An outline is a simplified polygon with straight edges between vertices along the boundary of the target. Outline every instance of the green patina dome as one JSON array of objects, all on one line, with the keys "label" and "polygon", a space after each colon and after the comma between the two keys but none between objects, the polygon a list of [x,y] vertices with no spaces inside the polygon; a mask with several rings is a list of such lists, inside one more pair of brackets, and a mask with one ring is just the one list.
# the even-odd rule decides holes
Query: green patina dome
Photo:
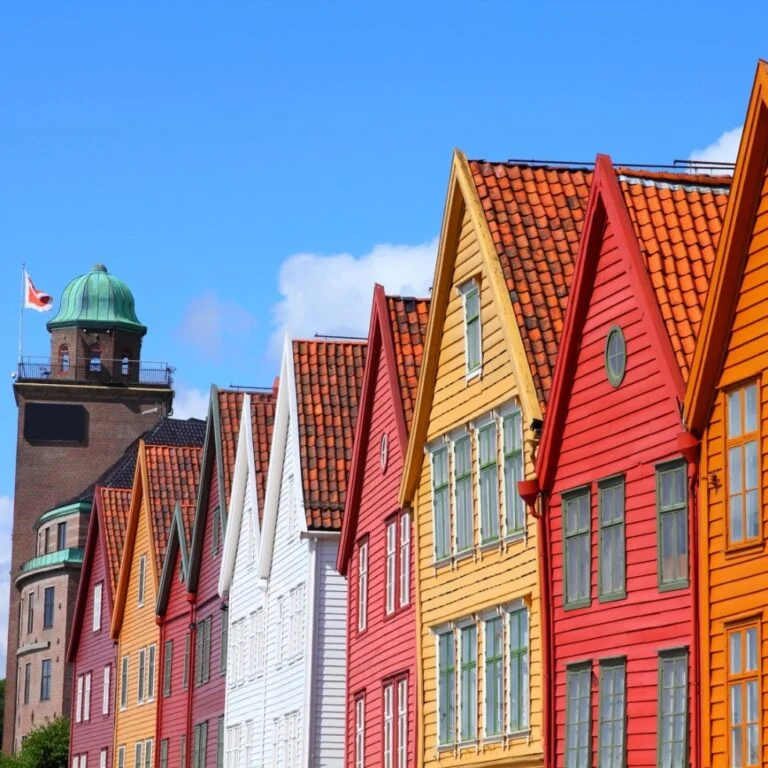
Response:
[{"label": "green patina dome", "polygon": [[116,329],[144,335],[148,329],[137,319],[133,294],[125,283],[109,273],[104,265],[98,263],[89,272],[74,279],[64,289],[57,314],[46,324],[49,331],[70,327],[83,327],[106,330]]}]

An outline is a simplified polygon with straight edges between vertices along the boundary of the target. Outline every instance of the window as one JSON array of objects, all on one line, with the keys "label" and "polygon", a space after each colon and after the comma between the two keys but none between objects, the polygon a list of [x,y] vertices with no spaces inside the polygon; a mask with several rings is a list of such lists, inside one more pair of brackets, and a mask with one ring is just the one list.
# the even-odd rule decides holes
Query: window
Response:
[{"label": "window", "polygon": [[523,502],[518,491],[518,482],[523,480],[522,419],[520,410],[516,409],[503,418],[502,424],[504,464],[503,468],[504,476],[505,521],[507,535],[516,534],[524,529],[525,519],[525,511]]},{"label": "window", "polygon": [[623,380],[626,369],[626,348],[625,339],[621,328],[617,326],[613,326],[609,331],[606,338],[605,351],[605,366],[608,379],[612,386],[618,387]]},{"label": "window", "polygon": [[163,694],[165,698],[171,695],[172,676],[173,640],[168,640],[165,644],[163,679]]},{"label": "window", "polygon": [[[206,721],[194,726],[193,739],[193,759],[192,768],[206,768],[207,742],[208,723]],[[239,765],[239,754],[238,759],[235,765]]]},{"label": "window", "polygon": [[139,560],[138,589],[138,605],[143,607],[145,598],[146,572],[146,555],[142,555]]},{"label": "window", "polygon": [[[658,736],[658,760],[661,765],[671,768],[686,768],[689,762],[687,751],[687,711],[688,693],[687,672],[688,664],[687,651],[679,651],[662,653],[659,658],[660,696]],[[741,766],[744,762],[734,763]]]},{"label": "window", "polygon": [[467,434],[453,443],[453,460],[455,505],[456,513],[456,547],[459,552],[472,548],[474,542],[473,515],[472,465],[471,454],[471,439]]},{"label": "window", "polygon": [[565,760],[566,768],[588,768],[591,763],[591,668],[591,664],[570,666],[567,671],[566,731]]},{"label": "window", "polygon": [[659,563],[658,568],[660,588],[670,589],[688,586],[688,546],[686,466],[683,462],[670,465],[657,469],[658,550]]},{"label": "window", "polygon": [[122,711],[127,707],[129,664],[129,656],[123,656],[121,662],[121,680],[120,705]]},{"label": "window", "polygon": [[482,359],[480,313],[480,297],[478,284],[473,280],[460,289],[463,295],[464,307],[464,321],[466,356],[466,370],[468,376],[480,372]]},{"label": "window", "polygon": [[383,749],[384,759],[384,768],[393,768],[394,732],[394,684],[389,684],[384,687],[383,722],[384,745]]},{"label": "window", "polygon": [[40,701],[49,701],[51,694],[51,681],[52,663],[51,659],[43,659],[41,663],[41,678]]},{"label": "window", "polygon": [[125,746],[121,745],[118,749],[118,755],[117,768],[126,768],[125,761]]},{"label": "window", "polygon": [[758,387],[756,383],[752,383],[727,394],[727,460],[728,482],[729,544],[735,544],[756,539],[761,535],[759,507],[758,394]]},{"label": "window", "polygon": [[156,645],[152,644],[148,649],[148,655],[149,659],[148,668],[147,697],[149,701],[153,701],[155,694],[156,657]]},{"label": "window", "polygon": [[197,628],[196,651],[196,687],[207,683],[210,678],[211,625],[212,617],[209,616],[198,623]]},{"label": "window", "polygon": [[144,757],[145,757],[144,768],[152,768],[153,743],[153,739],[149,739],[145,741],[144,752],[145,752]]},{"label": "window", "polygon": [[124,355],[121,361],[121,375],[126,376],[129,374],[129,367],[130,359],[128,354],[124,353]]},{"label": "window", "polygon": [[146,661],[146,648],[141,648],[138,653],[138,665],[137,688],[137,703],[142,704],[145,700],[146,696],[145,691]]},{"label": "window", "polygon": [[68,373],[70,361],[69,356],[68,345],[61,345],[59,349],[59,369],[61,373]]},{"label": "window", "polygon": [[410,570],[411,548],[411,520],[410,513],[406,512],[401,515],[400,520],[400,588],[399,603],[401,607],[407,605],[410,599]]},{"label": "window", "polygon": [[529,625],[527,608],[523,608],[509,612],[509,728],[511,732],[521,731],[529,727]]},{"label": "window", "polygon": [[288,492],[288,531],[292,537],[295,533],[297,528],[296,515],[295,485],[293,475],[290,475],[287,480]]},{"label": "window", "polygon": [[213,513],[212,520],[211,543],[211,551],[214,556],[218,554],[219,548],[219,543],[221,520],[221,512],[220,507],[216,507]]},{"label": "window", "polygon": [[254,724],[252,720],[248,720],[245,725],[246,733],[245,750],[245,765],[250,766],[252,765],[254,745]]},{"label": "window", "polygon": [[499,540],[499,495],[497,457],[497,447],[496,424],[492,422],[479,429],[478,436],[479,468],[479,489],[481,528],[481,541],[485,543]]},{"label": "window", "polygon": [[455,650],[453,633],[449,631],[438,635],[439,691],[439,744],[450,744],[454,741],[455,705]]},{"label": "window", "polygon": [[105,749],[101,749],[100,754],[99,768],[107,768],[108,751],[106,747]]},{"label": "window", "polygon": [[67,522],[61,522],[57,524],[57,550],[62,550],[67,548]]},{"label": "window", "polygon": [[565,607],[577,607],[590,604],[591,559],[590,552],[591,515],[589,489],[584,490],[563,497],[565,565],[565,584],[564,595]]},{"label": "window", "polygon": [[484,681],[485,693],[485,730],[486,736],[496,736],[501,735],[503,728],[503,712],[504,690],[503,659],[502,619],[500,616],[485,621],[485,677]]},{"label": "window", "polygon": [[448,557],[450,553],[450,519],[449,496],[448,452],[446,447],[442,447],[432,452],[431,460],[432,466],[432,486],[434,518],[435,554],[436,561]]},{"label": "window", "polygon": [[76,710],[75,719],[75,723],[80,723],[82,720],[83,703],[84,681],[84,676],[80,674],[77,678]]},{"label": "window", "polygon": [[24,688],[24,704],[29,704],[30,698],[31,674],[31,663],[25,663]]},{"label": "window", "polygon": [[30,634],[34,631],[34,616],[35,592],[29,592],[28,596],[27,619],[27,633]]},{"label": "window", "polygon": [[103,587],[101,582],[94,585],[93,596],[93,614],[92,629],[95,633],[101,629],[102,605],[102,591]]},{"label": "window", "polygon": [[625,508],[624,477],[600,482],[598,495],[599,503],[599,598],[605,600],[621,598],[625,596],[625,535],[624,524]]},{"label": "window", "polygon": [[475,624],[460,628],[460,652],[461,656],[459,694],[460,724],[460,741],[468,741],[476,738],[477,704],[477,632]]},{"label": "window", "polygon": [[760,697],[760,644],[758,626],[757,622],[730,630],[727,634],[728,642],[728,701],[730,766],[756,766],[760,764],[761,744],[759,725]]},{"label": "window", "polygon": [[184,649],[183,672],[182,686],[185,691],[188,686],[190,659],[190,635],[187,633],[184,640]]},{"label": "window", "polygon": [[55,588],[52,586],[50,587],[46,587],[44,593],[44,617],[43,628],[48,629],[53,627],[54,617]]},{"label": "window", "polygon": [[225,674],[227,665],[228,640],[229,628],[229,618],[228,607],[224,607],[221,613],[221,636],[219,668],[221,674]]},{"label": "window", "polygon": [[50,551],[50,527],[45,527],[43,534],[44,539],[43,548],[43,554],[48,554]]},{"label": "window", "polygon": [[355,701],[355,768],[364,768],[365,764],[365,700],[363,696],[358,696]]},{"label": "window", "polygon": [[102,715],[109,715],[110,692],[111,674],[111,665],[104,665],[103,672],[102,705]]},{"label": "window", "polygon": [[263,674],[265,668],[266,652],[266,633],[264,621],[264,610],[260,608],[256,611],[255,624],[255,658],[254,662],[255,666],[255,671],[257,675]]},{"label": "window", "polygon": [[359,543],[358,550],[358,630],[362,632],[367,628],[367,600],[368,578],[368,542],[367,539]]},{"label": "window", "polygon": [[407,764],[407,745],[408,723],[408,683],[406,677],[398,681],[397,686],[398,695],[397,698],[398,712],[396,724],[397,740],[397,768],[406,768]]},{"label": "window", "polygon": [[305,608],[305,593],[304,584],[300,584],[292,590],[290,596],[292,605],[290,633],[290,654],[293,659],[300,658],[304,648],[304,640],[305,628],[304,624]]},{"label": "window", "polygon": [[397,550],[397,520],[393,520],[387,524],[386,529],[386,597],[385,604],[386,614],[394,613],[395,607],[396,577],[397,572],[396,568]]},{"label": "window", "polygon": [[83,721],[87,722],[90,721],[90,708],[91,698],[92,674],[89,672],[84,675],[84,685],[83,708]]},{"label": "window", "polygon": [[98,345],[91,346],[89,353],[89,371],[92,373],[96,373],[101,371],[101,351]]},{"label": "window", "polygon": [[186,746],[187,748],[186,739],[186,735],[182,734],[180,738],[180,764],[181,768],[186,768],[186,759],[187,753]]},{"label": "window", "polygon": [[380,442],[380,464],[382,472],[386,471],[388,460],[388,438],[386,432],[382,434]]},{"label": "window", "polygon": [[168,768],[168,760],[169,740],[166,738],[161,740],[160,745],[160,754],[159,756],[160,768]]},{"label": "window", "polygon": [[624,659],[604,661],[600,666],[599,693],[599,720],[598,743],[599,765],[603,768],[625,768],[626,686],[626,671]]},{"label": "window", "polygon": [[[224,760],[224,720],[223,716],[219,716],[217,723],[217,768],[223,768]],[[246,765],[250,768],[251,764],[250,757],[250,747],[248,747],[246,758]],[[250,741],[250,734],[248,738]]]}]

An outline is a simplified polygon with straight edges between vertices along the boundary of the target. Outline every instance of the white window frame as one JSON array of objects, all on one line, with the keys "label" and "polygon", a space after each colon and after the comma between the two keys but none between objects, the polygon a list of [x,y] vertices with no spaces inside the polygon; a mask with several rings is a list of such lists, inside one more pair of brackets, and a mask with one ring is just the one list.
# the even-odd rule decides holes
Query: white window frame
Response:
[{"label": "white window frame", "polygon": [[100,768],[107,768],[108,750],[107,748],[102,748],[100,751],[100,760],[99,764]]},{"label": "white window frame", "polygon": [[144,746],[144,741],[137,741],[135,744],[134,768],[143,768]]},{"label": "white window frame", "polygon": [[[504,629],[507,635],[503,638],[504,648],[504,673],[506,677],[506,683],[504,687],[505,697],[504,705],[506,710],[505,721],[507,732],[511,734],[526,733],[530,731],[530,717],[531,655],[531,613],[530,608],[522,599],[506,606],[504,612]],[[525,654],[527,658],[527,671],[526,678],[523,684],[523,694],[524,698],[521,704],[525,721],[520,728],[513,728],[511,723],[512,711],[510,699],[511,695],[511,666],[512,662],[511,647],[511,632],[510,625],[513,615],[524,612],[524,621],[526,629],[526,647]]]},{"label": "white window frame", "polygon": [[397,690],[397,742],[395,746],[397,758],[397,768],[406,768],[408,759],[408,677],[403,677],[396,680]]},{"label": "white window frame", "polygon": [[368,581],[369,549],[369,543],[367,537],[358,543],[358,632],[364,632],[367,628]]},{"label": "white window frame", "polygon": [[137,587],[138,597],[138,606],[142,607],[145,601],[146,581],[146,555],[141,555],[139,559],[138,588]]},{"label": "white window frame", "polygon": [[[462,318],[464,337],[465,377],[467,381],[482,376],[483,363],[482,314],[482,300],[481,287],[477,277],[473,277],[458,286],[458,291],[462,299]],[[477,292],[478,308],[477,322],[478,364],[475,368],[470,368],[469,353],[469,332],[467,312],[467,299],[472,292]]]},{"label": "white window frame", "polygon": [[[474,437],[476,445],[476,453],[474,467],[476,474],[475,488],[478,501],[478,517],[481,547],[491,547],[498,546],[501,539],[503,530],[501,520],[502,516],[500,507],[499,446],[499,423],[492,413],[478,420],[474,425]],[[481,471],[481,432],[489,428],[493,428],[495,437],[496,497],[496,538],[486,538],[483,524],[484,518],[484,512],[482,494]]]},{"label": "white window frame", "polygon": [[109,715],[110,688],[111,680],[111,664],[106,664],[103,669],[103,679],[102,702],[102,715]]},{"label": "white window frame", "polygon": [[[449,523],[450,533],[451,555],[459,557],[471,555],[475,546],[475,505],[474,501],[475,489],[473,474],[475,466],[473,459],[473,433],[464,425],[453,432],[446,438],[449,445],[448,488]],[[456,445],[463,441],[467,441],[469,449],[469,462],[470,466],[469,479],[470,488],[469,513],[471,532],[469,545],[460,549],[458,540],[459,526],[459,509],[458,496]]]},{"label": "white window frame", "polygon": [[410,601],[410,563],[411,557],[412,523],[410,511],[403,511],[400,516],[400,583],[399,587],[400,591],[399,602],[400,608],[408,605]]},{"label": "white window frame", "polygon": [[358,695],[355,699],[355,768],[365,768],[365,694]]},{"label": "white window frame", "polygon": [[[472,618],[466,618],[456,622],[453,629],[454,653],[454,743],[473,743],[477,741],[479,733],[478,723],[479,719],[479,711],[478,698],[481,685],[481,660],[479,651],[480,631],[479,622]],[[473,706],[474,710],[474,735],[467,740],[462,739],[462,716],[465,694],[463,690],[462,671],[463,647],[462,636],[463,630],[473,628],[475,632],[474,663],[475,667],[475,686]]]},{"label": "white window frame", "polygon": [[[517,415],[519,419],[520,429],[518,436],[520,443],[521,462],[520,473],[520,480],[525,480],[525,432],[522,409],[519,404],[514,403],[500,410],[497,430],[499,435],[500,453],[500,462],[499,466],[501,489],[501,515],[503,527],[503,536],[507,539],[527,538],[527,522],[526,517],[527,513],[525,503],[520,495],[517,487],[508,488],[506,481],[506,451],[504,439],[504,430],[505,422]],[[521,530],[510,530],[508,526],[507,513],[507,502],[510,495],[521,505],[523,523]]]},{"label": "white window frame", "polygon": [[[435,645],[436,673],[435,681],[436,687],[436,721],[437,747],[440,751],[454,748],[459,738],[457,725],[458,713],[458,695],[459,683],[457,679],[457,667],[460,657],[454,624],[446,624],[432,628]],[[453,650],[453,716],[452,731],[453,737],[450,741],[440,742],[440,704],[441,700],[440,671],[440,637],[446,634],[450,634]]]},{"label": "white window frame", "polygon": [[[505,698],[508,684],[506,664],[508,655],[505,648],[507,636],[505,624],[505,616],[500,609],[485,613],[481,616],[483,636],[482,671],[483,677],[483,695],[482,699],[483,723],[483,739],[488,740],[497,740],[502,738],[505,731]],[[501,631],[501,637],[500,641],[501,651],[500,669],[501,673],[501,689],[499,703],[501,709],[500,716],[500,728],[498,733],[488,734],[489,717],[488,710],[488,698],[489,682],[487,676],[488,650],[488,622],[498,620]]]},{"label": "white window frame", "polygon": [[101,582],[95,584],[93,590],[93,615],[92,628],[93,632],[97,632],[101,630],[102,607],[103,583]]},{"label": "white window frame", "polygon": [[124,655],[121,660],[120,683],[120,710],[123,711],[127,708],[129,681],[129,655]]},{"label": "white window frame", "polygon": [[84,685],[83,708],[83,722],[90,722],[91,697],[92,683],[92,672],[87,672],[84,676]]},{"label": "white window frame", "polygon": [[75,719],[75,723],[80,723],[82,720],[83,696],[84,682],[84,675],[80,674],[77,678],[76,710]]},{"label": "white window frame", "polygon": [[398,520],[396,516],[386,523],[386,545],[385,568],[385,581],[386,585],[385,596],[385,612],[387,616],[395,613],[397,582],[397,562]]},{"label": "white window frame", "polygon": [[148,647],[147,662],[147,682],[146,687],[147,697],[147,701],[153,702],[155,697],[156,675],[157,649],[156,644],[153,644]]},{"label": "white window frame", "polygon": [[[448,439],[443,437],[427,448],[430,455],[430,487],[432,516],[433,542],[433,560],[435,564],[445,563],[451,559],[455,548],[451,509],[451,472],[450,461],[452,448]],[[447,495],[446,523],[448,527],[448,551],[438,555],[437,546],[437,539],[438,529],[435,502],[436,497],[435,488],[435,456],[445,449],[446,461]]]},{"label": "white window frame", "polygon": [[117,768],[126,768],[125,763],[125,745],[121,745],[118,747],[117,762]]},{"label": "white window frame", "polygon": [[146,673],[147,667],[146,648],[141,648],[138,652],[137,687],[137,704],[143,704],[146,698]]},{"label": "white window frame", "polygon": [[395,683],[392,680],[384,685],[382,706],[383,718],[383,768],[394,768],[394,756],[395,746],[394,742],[395,730]]},{"label": "white window frame", "polygon": [[259,607],[256,612],[256,658],[255,663],[257,677],[264,674],[266,659],[266,639],[265,616],[263,608]]}]

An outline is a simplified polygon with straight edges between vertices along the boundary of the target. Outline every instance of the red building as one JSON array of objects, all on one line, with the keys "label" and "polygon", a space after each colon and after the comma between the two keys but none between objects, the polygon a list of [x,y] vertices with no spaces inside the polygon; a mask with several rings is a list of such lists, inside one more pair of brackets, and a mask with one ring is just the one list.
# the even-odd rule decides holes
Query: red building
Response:
[{"label": "red building", "polygon": [[730,178],[615,169],[607,156],[598,157],[536,470],[537,481],[521,482],[521,490],[540,515],[542,604],[545,618],[545,714],[546,764],[550,766],[697,766],[697,709],[696,586],[695,449],[681,440],[681,404],[726,205]]},{"label": "red building", "polygon": [[[375,761],[386,753],[393,755],[393,768],[416,764],[417,717],[415,713],[417,666],[413,565],[410,516],[398,509],[398,494],[416,394],[429,308],[429,300],[385,296],[382,285],[375,286],[369,337],[369,350],[364,376],[337,567],[340,573],[348,578],[347,673],[345,765],[353,766]],[[404,730],[401,718],[403,713],[408,726]]]}]

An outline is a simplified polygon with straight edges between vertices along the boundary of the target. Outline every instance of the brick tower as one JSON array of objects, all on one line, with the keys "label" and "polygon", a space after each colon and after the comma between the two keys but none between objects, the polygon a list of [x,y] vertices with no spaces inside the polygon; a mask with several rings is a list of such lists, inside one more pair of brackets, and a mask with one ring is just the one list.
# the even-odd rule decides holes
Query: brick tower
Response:
[{"label": "brick tower", "polygon": [[170,412],[173,397],[171,368],[165,364],[141,362],[141,342],[148,329],[138,321],[131,290],[101,264],[70,282],[64,290],[57,314],[47,325],[51,338],[50,357],[22,359],[13,386],[18,412],[17,446],[3,744],[5,754],[18,749],[26,732],[63,712],[69,714],[72,684],[65,660],[66,640],[73,609],[91,505],[80,501],[84,489],[120,458],[134,439]]}]

